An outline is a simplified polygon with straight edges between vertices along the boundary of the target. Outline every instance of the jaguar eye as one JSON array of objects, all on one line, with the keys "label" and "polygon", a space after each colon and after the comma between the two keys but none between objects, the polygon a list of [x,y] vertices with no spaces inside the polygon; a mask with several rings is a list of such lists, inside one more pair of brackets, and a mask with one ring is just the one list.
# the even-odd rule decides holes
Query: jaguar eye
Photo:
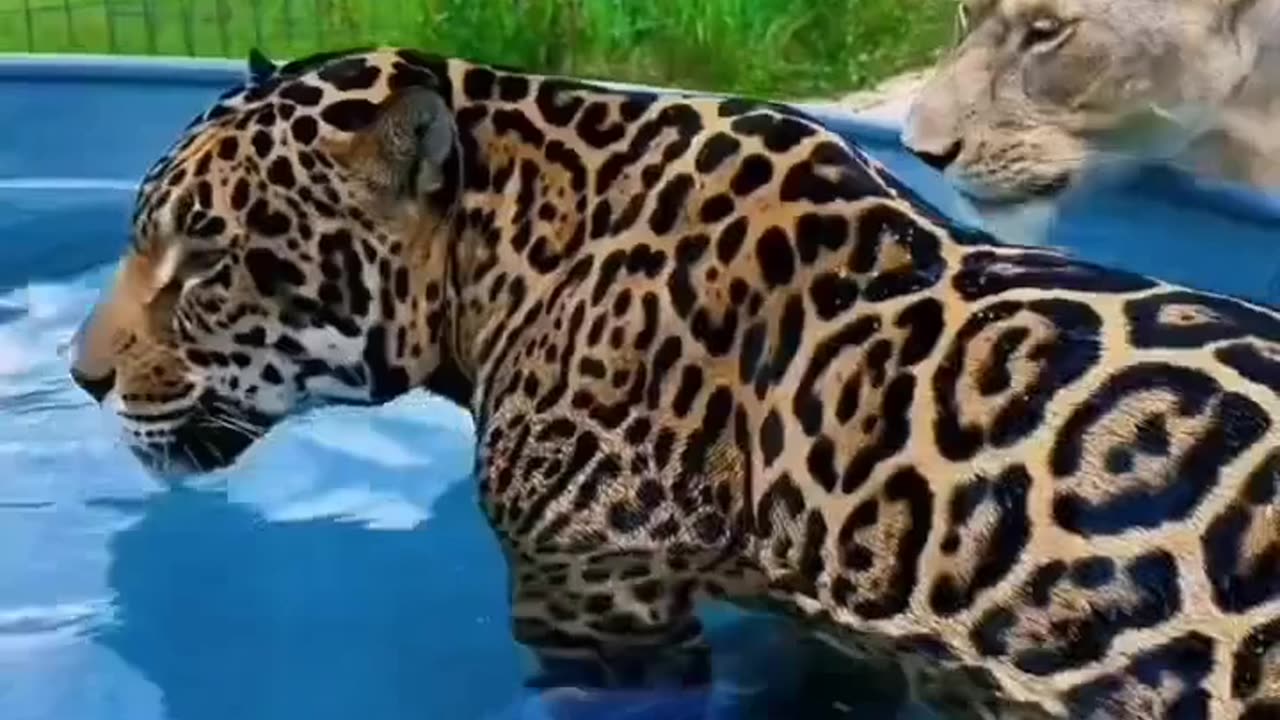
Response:
[{"label": "jaguar eye", "polygon": [[1041,16],[1031,21],[1027,26],[1022,37],[1022,47],[1026,50],[1044,50],[1049,49],[1064,39],[1072,25],[1059,18],[1048,16]]},{"label": "jaguar eye", "polygon": [[201,249],[187,251],[183,256],[176,277],[184,280],[203,275],[213,271],[227,255],[227,251],[220,249]]}]

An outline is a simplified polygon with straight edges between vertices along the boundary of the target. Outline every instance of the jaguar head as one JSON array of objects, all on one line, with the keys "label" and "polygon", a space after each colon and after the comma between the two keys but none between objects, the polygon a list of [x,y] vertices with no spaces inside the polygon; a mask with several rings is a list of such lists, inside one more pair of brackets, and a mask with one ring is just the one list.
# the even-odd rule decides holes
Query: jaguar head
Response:
[{"label": "jaguar head", "polygon": [[440,76],[411,55],[374,51],[270,68],[254,65],[248,84],[228,93],[192,123],[175,147],[148,172],[137,196],[131,242],[113,279],[74,337],[70,375],[77,384],[121,418],[127,444],[149,469],[164,475],[205,472],[229,465],[282,419],[325,404],[380,404],[425,383],[446,365],[447,251],[450,198],[456,191],[456,129]]}]

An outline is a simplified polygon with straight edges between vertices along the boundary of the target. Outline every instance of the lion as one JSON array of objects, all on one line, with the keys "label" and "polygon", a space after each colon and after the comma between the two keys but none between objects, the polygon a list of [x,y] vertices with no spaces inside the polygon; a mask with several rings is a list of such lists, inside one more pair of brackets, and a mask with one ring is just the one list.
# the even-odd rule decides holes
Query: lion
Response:
[{"label": "lion", "polygon": [[1041,229],[1068,193],[1094,179],[1153,163],[1171,165],[1204,177],[1268,190],[1280,186],[1280,133],[1267,130],[1280,110],[1280,0],[962,0],[963,37],[916,93],[903,124],[901,140],[908,149],[938,170],[970,201],[993,233],[1028,240],[1026,233]]}]

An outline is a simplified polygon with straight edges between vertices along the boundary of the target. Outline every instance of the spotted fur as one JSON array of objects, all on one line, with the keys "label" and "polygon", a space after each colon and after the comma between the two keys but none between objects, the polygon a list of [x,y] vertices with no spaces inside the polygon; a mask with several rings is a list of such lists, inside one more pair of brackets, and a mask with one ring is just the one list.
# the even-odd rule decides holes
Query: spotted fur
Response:
[{"label": "spotted fur", "polygon": [[604,685],[704,680],[708,663],[692,608],[704,596],[769,607],[802,619],[846,652],[899,667],[916,697],[960,718],[1262,719],[1280,714],[1280,317],[1268,309],[1073,260],[1050,251],[1004,245],[950,227],[847,139],[793,109],[750,101],[623,91],[394,49],[326,54],[277,67],[257,57],[248,80],[201,114],[145,178],[138,198],[133,248],[78,338],[72,376],[123,416],[132,447],[156,471],[201,471],[228,464],[278,421],[320,403],[382,403],[418,387],[452,398],[475,416],[482,505],[510,563],[514,636],[540,653],[548,677],[585,658]]}]

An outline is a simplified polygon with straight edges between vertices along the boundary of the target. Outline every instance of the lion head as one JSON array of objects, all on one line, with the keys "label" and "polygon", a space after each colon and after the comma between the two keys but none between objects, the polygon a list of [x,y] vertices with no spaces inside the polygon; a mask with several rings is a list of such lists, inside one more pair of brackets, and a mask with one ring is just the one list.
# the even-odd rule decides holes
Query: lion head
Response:
[{"label": "lion head", "polygon": [[[920,90],[909,111],[902,134],[904,145],[944,174],[987,215],[1055,200],[1095,171],[1134,166],[1135,161],[1170,160],[1194,154],[1198,144],[1223,131],[1222,114],[1258,81],[1250,76],[1270,40],[1265,28],[1277,26],[1280,0],[963,0],[964,36]],[[1229,162],[1219,153],[1219,165]]]}]

